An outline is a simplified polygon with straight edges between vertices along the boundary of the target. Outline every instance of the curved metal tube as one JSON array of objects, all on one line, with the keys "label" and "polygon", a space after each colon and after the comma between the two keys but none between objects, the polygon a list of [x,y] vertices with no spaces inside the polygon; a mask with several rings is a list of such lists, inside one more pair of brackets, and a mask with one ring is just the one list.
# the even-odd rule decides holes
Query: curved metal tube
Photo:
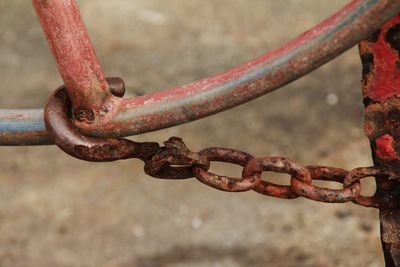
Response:
[{"label": "curved metal tube", "polygon": [[138,158],[144,161],[149,159],[160,150],[158,143],[153,142],[139,143],[123,138],[91,137],[81,134],[77,128],[72,123],[68,115],[71,108],[71,103],[66,88],[63,86],[56,90],[50,97],[45,108],[45,123],[49,133],[52,137],[58,147],[71,156],[86,161],[99,162],[112,161],[130,158]]},{"label": "curved metal tube", "polygon": [[[283,46],[256,59],[213,77],[204,79],[184,86],[166,90],[135,98],[117,101],[115,107],[99,124],[89,125],[77,125],[82,132],[95,136],[126,136],[156,130],[202,118],[244,103],[274,90],[292,81],[297,79],[334,58],[374,32],[385,22],[400,11],[400,0],[354,0],[329,18]],[[34,145],[51,143],[45,128],[42,110],[0,110],[0,145]]]}]

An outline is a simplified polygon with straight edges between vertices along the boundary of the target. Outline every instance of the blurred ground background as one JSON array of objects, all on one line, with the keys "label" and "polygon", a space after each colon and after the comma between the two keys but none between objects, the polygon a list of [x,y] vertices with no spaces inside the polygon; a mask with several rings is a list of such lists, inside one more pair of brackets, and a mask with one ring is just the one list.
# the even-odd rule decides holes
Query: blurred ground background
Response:
[{"label": "blurred ground background", "polygon": [[[318,267],[343,266],[383,266],[383,259],[380,245],[377,212],[350,204],[331,205],[302,200],[285,201],[264,197],[252,192],[236,194],[216,191],[194,181],[162,181],[150,178],[143,174],[141,162],[133,160],[102,164],[84,163],[66,156],[55,147],[0,147],[0,266],[100,266],[104,267],[253,266],[275,266],[279,267],[302,266]],[[129,95],[141,94],[193,81],[222,71],[277,47],[326,17],[347,1],[341,0],[328,1],[306,0],[231,0],[227,1],[213,0],[134,0],[116,0],[110,1],[80,0],[80,7],[107,76],[120,76],[125,79]],[[210,146],[222,146],[244,150],[256,156],[283,155],[305,164],[333,165],[349,169],[371,164],[369,145],[363,133],[363,114],[360,89],[360,66],[357,50],[353,49],[331,63],[283,89],[227,112],[185,125],[140,136],[134,139],[162,141],[173,135],[183,137],[191,149],[198,150]],[[29,0],[0,1],[0,76],[1,84],[0,107],[5,108],[34,108],[43,106],[47,97],[61,82]],[[239,175],[241,169],[214,164],[213,170],[222,173]]]}]

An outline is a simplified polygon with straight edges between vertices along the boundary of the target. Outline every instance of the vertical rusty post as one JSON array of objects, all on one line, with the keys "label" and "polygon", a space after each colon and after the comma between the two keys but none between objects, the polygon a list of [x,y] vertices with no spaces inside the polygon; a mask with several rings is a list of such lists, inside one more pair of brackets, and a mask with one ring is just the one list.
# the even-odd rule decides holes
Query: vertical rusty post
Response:
[{"label": "vertical rusty post", "polygon": [[[385,166],[398,172],[400,167],[400,16],[398,15],[390,20],[377,32],[359,44],[360,52],[363,68],[362,75],[363,73],[362,83],[366,117],[365,126],[365,130],[366,134],[370,140],[374,164],[378,166]],[[400,182],[381,177],[376,177],[378,195],[394,204],[392,208],[380,208],[381,236],[386,264],[387,267],[400,266],[400,209],[398,204],[400,204]]]},{"label": "vertical rusty post", "polygon": [[69,96],[71,100],[75,119],[82,122],[92,123],[102,111],[107,111],[106,104],[111,97],[106,80],[103,73],[97,58],[88,33],[82,20],[76,0],[31,0],[36,11],[57,64],[58,69],[65,83]]}]

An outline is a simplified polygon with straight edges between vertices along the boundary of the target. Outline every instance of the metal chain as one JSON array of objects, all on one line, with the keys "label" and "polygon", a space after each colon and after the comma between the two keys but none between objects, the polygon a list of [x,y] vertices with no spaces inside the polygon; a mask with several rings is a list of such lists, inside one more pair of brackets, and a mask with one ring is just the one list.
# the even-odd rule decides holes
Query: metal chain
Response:
[{"label": "metal chain", "polygon": [[[205,149],[197,153],[191,152],[186,146],[181,138],[173,137],[164,143],[164,147],[150,159],[145,161],[145,173],[153,177],[164,179],[186,179],[194,177],[202,183],[219,190],[230,192],[242,192],[252,190],[263,195],[285,199],[291,199],[302,197],[319,202],[334,203],[352,202],[366,207],[383,208],[393,204],[393,200],[376,194],[368,197],[361,195],[361,185],[360,181],[364,178],[373,176],[386,177],[390,180],[398,179],[399,175],[384,167],[370,167],[356,168],[349,172],[343,169],[323,166],[303,166],[296,162],[283,157],[264,157],[256,158],[245,152],[232,149],[214,147]],[[237,178],[215,174],[208,171],[212,161],[232,163],[243,167],[242,176]],[[284,173],[291,176],[290,185],[279,185],[262,180],[262,172]],[[318,180],[335,182],[343,184],[343,189],[333,189],[319,187],[311,183]]]},{"label": "metal chain", "polygon": [[[320,166],[303,166],[296,162],[282,157],[264,157],[256,158],[247,153],[233,149],[214,147],[205,149],[197,153],[190,151],[181,138],[173,137],[166,141],[162,148],[158,143],[152,142],[140,143],[121,138],[103,138],[86,136],[72,123],[72,119],[68,116],[70,108],[70,102],[65,87],[59,87],[48,100],[45,111],[45,121],[47,129],[56,144],[64,151],[72,156],[83,160],[100,162],[131,158],[137,158],[145,161],[144,172],[153,177],[163,179],[186,179],[195,177],[200,182],[219,190],[230,192],[240,192],[252,190],[263,195],[286,199],[291,199],[302,197],[315,201],[331,203],[340,203],[351,202],[368,207],[383,208],[396,206],[400,201],[391,193],[396,185],[393,181],[400,178],[399,174],[391,169],[383,167],[376,167],[356,168],[349,172],[339,168]],[[213,161],[230,163],[243,166],[242,177],[230,177],[209,172],[210,165]],[[361,179],[374,176],[382,180],[380,187],[374,195],[369,197],[361,195]],[[289,174],[291,178],[289,185],[277,185],[262,179],[262,172],[271,172]],[[333,181],[344,185],[342,189],[334,189],[318,187],[312,181]],[[123,83],[118,82],[118,79],[109,79],[110,87],[122,92]]]}]

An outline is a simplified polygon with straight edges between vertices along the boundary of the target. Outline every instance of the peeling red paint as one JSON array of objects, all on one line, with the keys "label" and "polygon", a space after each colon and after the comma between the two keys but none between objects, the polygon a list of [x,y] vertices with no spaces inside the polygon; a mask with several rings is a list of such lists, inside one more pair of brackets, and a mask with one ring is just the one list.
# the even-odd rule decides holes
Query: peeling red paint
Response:
[{"label": "peeling red paint", "polygon": [[365,46],[362,52],[364,54],[368,53],[373,55],[373,65],[370,71],[371,75],[365,80],[364,95],[374,100],[382,102],[395,95],[400,95],[400,74],[399,70],[400,66],[399,55],[399,51],[395,49],[387,42],[386,38],[388,31],[390,28],[400,24],[400,17],[398,16],[388,22],[382,27],[380,35],[375,43],[369,42],[369,44]]},{"label": "peeling red paint", "polygon": [[400,159],[396,152],[396,139],[393,137],[398,135],[400,123],[400,42],[400,16],[396,16],[385,24],[376,34],[375,38],[370,38],[360,43],[360,51],[363,64],[363,92],[366,105],[366,114],[365,131],[371,142],[375,143],[374,149],[376,160],[383,162]]},{"label": "peeling red paint", "polygon": [[388,161],[394,160],[398,160],[400,159],[393,147],[394,143],[394,140],[392,136],[388,135],[385,135],[375,140],[376,144],[376,151],[375,149],[376,156],[383,160]]}]

